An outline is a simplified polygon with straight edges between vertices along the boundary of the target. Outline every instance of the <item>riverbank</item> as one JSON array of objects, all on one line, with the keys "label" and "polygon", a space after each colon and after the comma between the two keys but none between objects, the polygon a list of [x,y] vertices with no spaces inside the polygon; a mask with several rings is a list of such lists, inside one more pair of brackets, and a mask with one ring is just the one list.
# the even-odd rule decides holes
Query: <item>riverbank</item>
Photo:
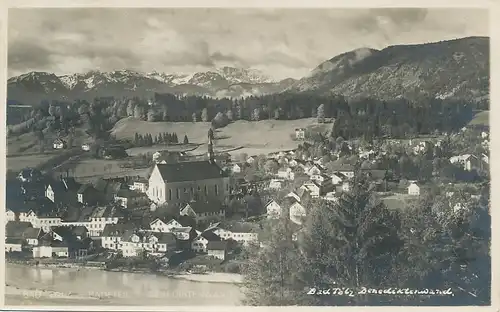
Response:
[{"label": "riverbank", "polygon": [[95,306],[110,305],[129,305],[133,306],[142,305],[156,306],[205,305],[226,305],[235,306],[240,305],[243,295],[239,286],[240,278],[237,274],[222,273],[202,274],[179,274],[172,276],[131,272],[122,272],[69,267],[39,267],[14,264],[6,264],[5,293],[6,305],[91,305]]},{"label": "riverbank", "polygon": [[135,269],[137,270],[107,270],[103,267],[95,266],[87,266],[82,263],[46,263],[35,266],[29,262],[11,261],[13,262],[8,262],[9,266],[19,266],[24,267],[46,269],[71,270],[75,271],[86,270],[99,270],[111,272],[117,272],[161,276],[174,279],[181,279],[193,282],[239,284],[243,282],[243,275],[234,273],[210,272],[199,274],[192,273],[171,271],[167,270],[165,271],[153,272],[145,270]]}]

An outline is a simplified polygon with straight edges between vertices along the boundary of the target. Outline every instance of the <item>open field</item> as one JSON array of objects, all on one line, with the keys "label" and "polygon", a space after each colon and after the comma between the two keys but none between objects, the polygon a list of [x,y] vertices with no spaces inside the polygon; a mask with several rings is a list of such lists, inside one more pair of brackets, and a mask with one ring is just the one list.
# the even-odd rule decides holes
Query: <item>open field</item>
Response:
[{"label": "open field", "polygon": [[394,210],[399,209],[403,209],[407,207],[413,203],[418,200],[419,197],[415,195],[403,194],[395,194],[381,198],[382,202],[386,205],[388,209]]},{"label": "open field", "polygon": [[[293,149],[296,148],[299,142],[293,140],[291,135],[293,135],[296,128],[318,128],[324,131],[329,131],[333,124],[318,124],[316,118],[305,118],[307,119],[289,120],[265,120],[254,122],[239,120],[221,129],[217,129],[215,135],[215,152],[241,148],[231,153],[236,154],[245,153],[249,155],[265,154],[281,150]],[[210,122],[151,122],[143,121],[131,118],[126,118],[117,122],[111,133],[119,139],[133,139],[136,132],[140,134],[150,133],[154,136],[162,132],[177,133],[180,141],[186,134],[190,142],[202,144],[198,149],[192,151],[193,154],[202,154],[207,152],[207,133],[210,127]]]},{"label": "open field", "polygon": [[469,125],[483,125],[488,126],[489,124],[489,111],[484,111],[477,113],[474,117],[472,121],[469,122]]},{"label": "open field", "polygon": [[167,151],[178,152],[187,152],[195,150],[199,147],[199,144],[190,144],[192,143],[184,145],[185,144],[176,145],[172,145],[160,144],[148,147],[136,147],[128,149],[126,151],[129,156],[136,156],[140,154],[154,153],[158,151],[169,150]]},{"label": "open field", "polygon": [[118,177],[129,175],[134,175],[145,176],[148,168],[137,169],[125,168],[121,168],[120,165],[124,160],[115,160],[93,159],[82,159],[76,158],[67,162],[57,170],[61,172],[68,170],[73,177],[81,179],[103,177],[103,178]]},{"label": "open field", "polygon": [[7,170],[19,171],[24,168],[29,167],[35,167],[50,160],[58,154],[35,154],[33,155],[19,156],[9,157],[5,160],[7,161],[6,166]]}]

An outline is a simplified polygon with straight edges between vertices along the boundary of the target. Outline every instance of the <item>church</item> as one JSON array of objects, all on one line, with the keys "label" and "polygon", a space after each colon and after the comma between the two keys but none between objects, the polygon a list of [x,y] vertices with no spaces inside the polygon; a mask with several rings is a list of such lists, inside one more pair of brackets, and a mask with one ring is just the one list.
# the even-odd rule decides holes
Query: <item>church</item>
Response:
[{"label": "church", "polygon": [[182,204],[187,203],[192,200],[203,201],[217,200],[223,202],[229,196],[231,188],[231,178],[219,167],[215,161],[213,146],[213,132],[210,128],[208,135],[208,160],[200,161],[192,161],[161,164],[156,164],[149,179],[148,197],[154,202],[158,204],[170,203],[177,204]]}]

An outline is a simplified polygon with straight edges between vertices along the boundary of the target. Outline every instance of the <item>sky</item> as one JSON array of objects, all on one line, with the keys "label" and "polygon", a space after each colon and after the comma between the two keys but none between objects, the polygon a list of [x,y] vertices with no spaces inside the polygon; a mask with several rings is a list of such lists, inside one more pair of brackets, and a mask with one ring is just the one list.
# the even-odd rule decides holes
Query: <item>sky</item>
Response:
[{"label": "sky", "polygon": [[46,71],[60,75],[86,72],[90,70],[110,71],[127,69],[144,72],[188,73],[211,70],[224,66],[244,67],[257,69],[275,79],[301,78],[324,61],[344,52],[363,47],[382,49],[390,45],[432,42],[470,36],[489,36],[488,10],[480,9],[435,9],[333,9],[207,9],[201,8],[181,9],[157,8],[153,9],[131,8],[29,8],[25,9],[9,9],[8,20],[8,73],[9,77],[33,71]]}]

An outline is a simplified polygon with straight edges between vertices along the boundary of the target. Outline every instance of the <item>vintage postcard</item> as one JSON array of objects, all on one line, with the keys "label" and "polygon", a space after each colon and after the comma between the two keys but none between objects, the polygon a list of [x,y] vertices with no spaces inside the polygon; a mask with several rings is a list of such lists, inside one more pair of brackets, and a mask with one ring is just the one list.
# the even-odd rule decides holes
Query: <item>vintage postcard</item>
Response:
[{"label": "vintage postcard", "polygon": [[31,309],[45,307],[80,309],[147,306],[161,309],[260,306],[490,306],[492,302],[490,184],[490,12],[488,8],[414,8],[340,7],[285,8],[281,8],[65,7],[28,7],[7,9],[6,127],[5,240],[5,306]]}]

